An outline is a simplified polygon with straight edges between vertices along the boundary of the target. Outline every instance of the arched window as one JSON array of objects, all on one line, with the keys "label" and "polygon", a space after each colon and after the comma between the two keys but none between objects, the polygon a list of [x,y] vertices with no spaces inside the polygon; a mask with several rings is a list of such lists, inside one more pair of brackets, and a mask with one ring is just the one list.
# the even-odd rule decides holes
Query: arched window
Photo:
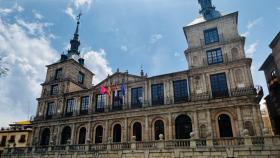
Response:
[{"label": "arched window", "polygon": [[113,129],[113,142],[121,142],[121,125],[120,124],[116,124]]},{"label": "arched window", "polygon": [[85,144],[86,138],[86,129],[87,128],[83,127],[81,129],[80,127],[79,134],[79,140],[78,144]]},{"label": "arched window", "polygon": [[71,128],[68,126],[67,126],[63,128],[61,135],[61,143],[62,145],[67,144],[67,141],[71,139]]},{"label": "arched window", "polygon": [[192,125],[191,118],[189,116],[185,115],[181,115],[177,117],[175,121],[175,127],[176,139],[188,139],[190,138],[190,134],[192,131]]},{"label": "arched window", "polygon": [[164,134],[164,124],[162,120],[157,120],[154,124],[154,132],[155,140],[159,140],[160,139],[159,136],[161,134],[165,135]]},{"label": "arched window", "polygon": [[142,128],[141,123],[137,122],[133,124],[133,136],[137,137],[136,138],[136,141],[142,141]]},{"label": "arched window", "polygon": [[102,143],[103,133],[103,128],[100,124],[96,129],[95,136],[95,143],[97,144]]},{"label": "arched window", "polygon": [[206,125],[201,125],[199,131],[200,138],[206,138],[207,136],[207,130]]},{"label": "arched window", "polygon": [[253,122],[247,121],[246,121],[244,125],[244,128],[248,130],[250,136],[254,136],[255,134],[254,129],[252,123]]},{"label": "arched window", "polygon": [[239,59],[239,53],[237,48],[232,48],[231,50],[232,60],[236,60]]},{"label": "arched window", "polygon": [[50,129],[49,128],[45,128],[42,133],[41,138],[41,140],[40,145],[43,146],[48,146],[50,141]]},{"label": "arched window", "polygon": [[219,128],[220,136],[221,138],[226,137],[233,137],[233,133],[232,129],[231,120],[229,116],[225,114],[221,114],[220,116],[219,114],[218,120]]}]

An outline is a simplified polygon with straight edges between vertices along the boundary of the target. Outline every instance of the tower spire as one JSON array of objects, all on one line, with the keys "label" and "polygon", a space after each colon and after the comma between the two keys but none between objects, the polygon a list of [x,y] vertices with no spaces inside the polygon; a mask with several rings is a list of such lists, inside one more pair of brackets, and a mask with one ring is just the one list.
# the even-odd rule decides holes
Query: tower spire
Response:
[{"label": "tower spire", "polygon": [[82,15],[82,13],[78,13],[80,14],[78,15],[76,21],[77,19],[77,24],[73,39],[70,40],[71,47],[69,51],[68,49],[68,56],[77,55],[79,56],[80,55],[79,48],[80,44],[79,35],[79,31],[80,19]]},{"label": "tower spire", "polygon": [[201,6],[201,9],[199,13],[203,15],[203,17],[207,20],[211,20],[217,18],[221,16],[221,13],[219,11],[215,10],[215,8],[212,4],[212,0],[198,0],[198,2]]}]

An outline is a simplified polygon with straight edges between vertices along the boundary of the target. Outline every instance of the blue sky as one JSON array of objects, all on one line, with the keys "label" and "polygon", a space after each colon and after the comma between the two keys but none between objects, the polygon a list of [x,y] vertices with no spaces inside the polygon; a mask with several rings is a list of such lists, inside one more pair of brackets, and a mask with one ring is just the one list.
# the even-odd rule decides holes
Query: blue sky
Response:
[{"label": "blue sky", "polygon": [[[199,16],[199,6],[197,0],[68,0],[40,0],[0,0],[0,57],[4,58],[6,66],[10,68],[9,74],[4,78],[0,78],[0,126],[5,126],[9,123],[23,119],[35,114],[36,108],[36,98],[40,96],[41,90],[40,84],[44,81],[46,69],[44,66],[58,60],[61,53],[67,50],[69,40],[73,35],[75,27],[75,21],[73,17],[78,14],[81,9],[83,13],[80,33],[81,41],[81,51],[86,60],[86,64],[97,75],[94,79],[94,84],[106,77],[108,73],[114,73],[118,67],[121,71],[127,71],[138,75],[142,64],[145,72],[150,76],[187,69],[187,63],[183,52],[188,47],[182,28]],[[271,51],[268,45],[280,29],[280,21],[275,19],[280,16],[280,1],[274,0],[212,0],[218,11],[225,13],[239,11],[239,32],[246,37],[246,48],[247,56],[253,58],[252,71],[255,85],[263,85],[265,92],[267,89],[263,73],[258,71],[259,68]]]}]

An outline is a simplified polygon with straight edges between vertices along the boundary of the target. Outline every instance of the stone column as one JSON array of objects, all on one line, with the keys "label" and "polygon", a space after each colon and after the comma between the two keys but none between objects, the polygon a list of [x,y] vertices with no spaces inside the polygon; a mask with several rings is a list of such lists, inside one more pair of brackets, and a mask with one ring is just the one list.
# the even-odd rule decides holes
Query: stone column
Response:
[{"label": "stone column", "polygon": [[194,128],[193,126],[193,131],[195,135],[194,134],[194,138],[199,138],[198,131],[198,124],[197,111],[194,111],[193,114],[193,120],[194,118],[193,122]]},{"label": "stone column", "polygon": [[239,133],[240,136],[243,129],[244,129],[243,125],[243,121],[241,111],[239,105],[237,108],[237,114],[238,124],[238,128],[237,126],[238,130],[237,130]]},{"label": "stone column", "polygon": [[57,137],[56,144],[59,145],[60,144],[61,134],[61,128],[62,128],[59,124],[57,127]]},{"label": "stone column", "polygon": [[[170,112],[168,115],[168,132],[169,140],[172,140],[173,138],[172,125],[172,117]],[[165,135],[166,135],[166,134],[165,133]]]},{"label": "stone column", "polygon": [[[106,120],[104,131],[104,137],[103,142],[106,142],[104,143],[108,142],[108,139],[110,136],[109,126],[108,128],[109,121],[107,120]],[[107,140],[105,140],[106,137]]]},{"label": "stone column", "polygon": [[127,124],[127,118],[125,118],[124,121],[124,129],[123,127],[124,131],[123,133],[122,131],[123,135],[122,137],[123,137],[122,141],[123,140],[122,142],[127,142],[128,140],[128,124],[127,126],[128,122]]},{"label": "stone column", "polygon": [[76,125],[74,124],[70,127],[72,127],[71,132],[71,144],[75,144],[76,136],[75,132],[76,130],[75,131]]},{"label": "stone column", "polygon": [[91,122],[88,122],[87,129],[86,138],[86,142],[88,145],[89,141],[88,143],[89,139],[92,143],[91,134],[91,130],[92,126],[91,128]]},{"label": "stone column", "polygon": [[259,124],[260,123],[258,118],[259,116],[256,109],[256,105],[252,105],[252,113],[255,127],[256,133],[257,136],[261,136],[262,134],[262,130]]},{"label": "stone column", "polygon": [[88,113],[88,114],[92,114],[94,110],[93,111],[94,107],[94,102],[95,104],[94,100],[94,96],[92,95],[90,95],[89,98]]},{"label": "stone column", "polygon": [[145,116],[145,126],[143,136],[143,140],[145,141],[149,141],[149,131],[151,131],[151,129],[149,129],[149,125],[148,116]]},{"label": "stone column", "polygon": [[211,114],[210,109],[207,109],[207,122],[208,126],[207,124],[208,132],[209,133],[210,131],[211,137],[212,139],[214,135],[213,133],[212,124]]},{"label": "stone column", "polygon": [[146,105],[148,100],[149,100],[148,93],[148,83],[146,80],[145,82],[143,94],[143,105],[144,107],[148,106]]}]

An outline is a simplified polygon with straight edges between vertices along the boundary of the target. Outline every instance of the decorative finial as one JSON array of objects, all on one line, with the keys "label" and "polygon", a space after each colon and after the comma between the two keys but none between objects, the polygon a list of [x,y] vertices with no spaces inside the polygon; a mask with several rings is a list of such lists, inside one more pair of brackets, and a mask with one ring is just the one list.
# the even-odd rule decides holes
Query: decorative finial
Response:
[{"label": "decorative finial", "polygon": [[71,47],[69,51],[68,49],[68,56],[77,55],[79,56],[80,55],[79,48],[80,44],[79,35],[79,31],[80,19],[82,15],[82,13],[80,12],[76,19],[77,20],[77,24],[73,39],[70,41]]},{"label": "decorative finial", "polygon": [[212,4],[212,0],[198,0],[198,2],[201,6],[201,9],[199,13],[203,15],[203,17],[207,20],[211,20],[217,18],[221,16],[221,13],[220,12],[215,10],[215,8]]},{"label": "decorative finial", "polygon": [[142,63],[140,67],[141,71],[140,74],[142,78],[144,75],[143,67]]}]

